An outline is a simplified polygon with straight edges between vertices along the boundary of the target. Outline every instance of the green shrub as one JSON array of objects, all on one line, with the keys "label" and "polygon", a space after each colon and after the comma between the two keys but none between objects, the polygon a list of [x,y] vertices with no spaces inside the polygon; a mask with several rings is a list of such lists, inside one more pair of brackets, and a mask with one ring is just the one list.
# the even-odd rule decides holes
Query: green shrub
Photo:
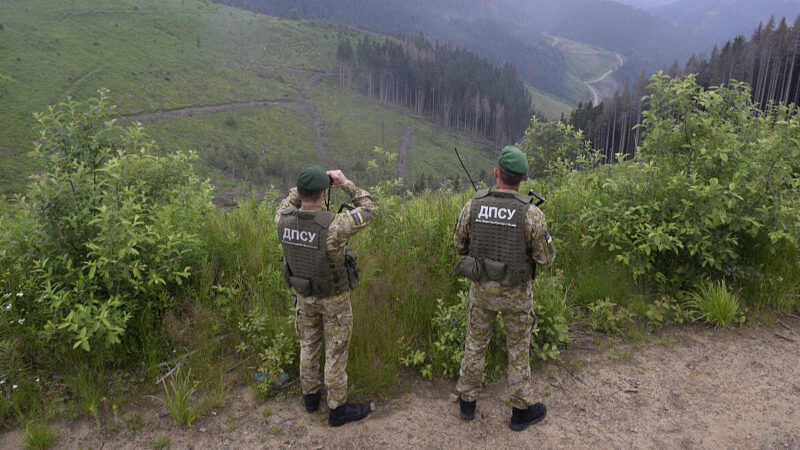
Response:
[{"label": "green shrub", "polygon": [[127,354],[138,352],[140,339],[153,332],[165,310],[170,307],[172,297],[190,276],[200,254],[199,233],[212,206],[210,200],[211,187],[196,177],[192,166],[193,154],[158,155],[157,147],[143,133],[139,124],[123,127],[110,118],[112,111],[106,91],[100,90],[100,97],[81,104],[70,100],[37,115],[38,135],[34,153],[42,160],[43,172],[35,177],[18,212],[0,234],[0,263],[22,287],[3,311],[5,319],[16,326],[18,334],[26,334],[60,352],[81,348],[94,361],[118,361]]},{"label": "green shrub", "polygon": [[796,109],[775,105],[766,112],[758,112],[751,103],[747,85],[737,83],[704,91],[692,76],[676,80],[657,74],[652,79],[643,125],[646,136],[636,160],[597,169],[587,174],[592,184],[591,201],[584,207],[580,217],[585,226],[584,244],[609,251],[639,279],[672,292],[692,287],[697,281],[723,277],[747,279],[759,271],[759,266],[745,257],[751,254],[770,254],[783,245],[796,246],[800,237],[800,198],[797,194],[799,186],[800,130]]},{"label": "green shrub", "polygon": [[532,332],[531,346],[534,356],[542,360],[558,359],[560,350],[568,343],[567,306],[568,291],[563,286],[564,279],[560,276],[541,276],[534,282],[534,310],[536,318]]},{"label": "green shrub", "polygon": [[627,324],[631,322],[633,318],[633,314],[621,306],[608,299],[598,300],[588,305],[588,308],[590,313],[589,322],[594,330],[609,333],[614,333],[618,332]]},{"label": "green shrub", "polygon": [[[401,364],[407,367],[418,367],[422,375],[426,378],[440,377],[457,378],[464,353],[467,328],[467,313],[468,296],[465,290],[458,294],[459,301],[449,306],[442,300],[437,300],[437,309],[432,319],[433,337],[427,352],[412,346],[404,338],[399,341]],[[559,279],[555,276],[544,280],[540,279],[535,283],[535,294],[534,309],[536,317],[531,336],[531,357],[543,360],[558,359],[560,350],[567,342],[566,303],[566,293]],[[498,314],[486,358],[485,375],[487,380],[493,380],[502,373],[507,352],[505,341],[506,337],[502,316]]]},{"label": "green shrub", "polygon": [[734,323],[743,323],[745,320],[745,316],[741,311],[738,299],[734,293],[730,292],[724,280],[714,283],[708,283],[703,286],[700,291],[691,295],[690,305],[697,311],[697,318],[717,327],[725,326]]},{"label": "green shrub", "polygon": [[591,155],[591,148],[588,142],[584,139],[582,131],[560,121],[542,122],[534,116],[519,146],[528,156],[531,166],[531,172],[537,177],[560,177],[572,168],[580,166],[580,162]]},{"label": "green shrub", "polygon": [[647,305],[647,308],[644,314],[648,327],[655,329],[660,329],[665,325],[674,323],[681,324],[685,323],[691,320],[692,316],[692,311],[685,308],[678,303],[674,298],[667,296],[662,296],[661,298]]},{"label": "green shrub", "polygon": [[262,314],[248,314],[239,326],[244,339],[237,347],[237,351],[257,354],[257,366],[256,377],[258,382],[255,389],[256,393],[263,397],[268,395],[287,381],[289,372],[297,370],[296,363],[298,355],[299,345],[298,339],[293,327],[294,317],[286,317],[278,323],[274,320],[270,320]]}]

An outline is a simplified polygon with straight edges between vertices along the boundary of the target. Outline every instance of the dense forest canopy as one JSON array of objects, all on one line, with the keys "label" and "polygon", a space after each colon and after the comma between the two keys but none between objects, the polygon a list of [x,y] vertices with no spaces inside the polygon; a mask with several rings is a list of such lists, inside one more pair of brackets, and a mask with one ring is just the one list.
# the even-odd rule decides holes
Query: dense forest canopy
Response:
[{"label": "dense forest canopy", "polygon": [[623,55],[626,62],[620,73],[627,78],[643,72],[651,73],[676,58],[684,59],[708,45],[692,33],[630,6],[606,0],[448,0],[434,1],[410,0],[403,2],[378,0],[216,0],[222,3],[279,16],[326,19],[391,33],[406,35],[421,31],[432,40],[446,42],[471,50],[499,65],[510,63],[516,66],[522,79],[534,87],[564,98],[569,98],[566,77],[567,65],[563,56],[542,33],[565,37],[615,51]]},{"label": "dense forest canopy", "polygon": [[365,37],[354,46],[349,40],[341,40],[337,52],[342,84],[357,90],[384,103],[398,104],[410,109],[417,115],[424,115],[445,128],[465,131],[473,136],[491,140],[500,145],[514,141],[522,135],[532,113],[530,95],[513,66],[507,63],[501,68],[473,53],[446,45],[431,43],[421,34],[398,41],[374,41]]},{"label": "dense forest canopy", "polygon": [[[745,82],[751,86],[751,99],[761,109],[767,109],[771,103],[800,104],[800,15],[791,25],[783,18],[779,23],[773,18],[765,24],[760,24],[750,39],[740,36],[728,42],[721,49],[715,46],[709,58],[701,54],[692,56],[683,68],[676,62],[665,71],[671,77],[696,73],[697,83],[706,88],[736,81]],[[637,82],[616,93],[614,97],[596,106],[589,104],[579,104],[569,118],[569,123],[583,130],[585,135],[596,148],[604,150],[607,158],[611,159],[615,153],[635,153],[641,139],[640,128],[635,126],[641,122],[643,109],[641,99],[647,92],[647,82],[642,76]]]}]

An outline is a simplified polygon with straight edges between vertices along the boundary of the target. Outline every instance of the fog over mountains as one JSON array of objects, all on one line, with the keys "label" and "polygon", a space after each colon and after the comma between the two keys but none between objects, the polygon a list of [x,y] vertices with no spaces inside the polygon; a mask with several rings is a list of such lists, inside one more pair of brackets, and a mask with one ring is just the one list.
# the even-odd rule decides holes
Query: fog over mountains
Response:
[{"label": "fog over mountains", "polygon": [[216,0],[222,3],[288,18],[294,11],[302,17],[330,20],[389,33],[406,34],[422,31],[431,39],[467,48],[498,64],[513,63],[525,81],[537,88],[569,99],[569,86],[565,85],[566,64],[563,55],[553,48],[552,40],[543,33],[563,37],[611,50],[623,55],[625,63],[617,75],[626,78],[636,77],[643,72],[653,72],[676,59],[685,60],[694,52],[708,48],[708,42],[686,30],[631,6],[608,0],[409,0],[401,2],[390,0]]},{"label": "fog over mountains", "polygon": [[759,22],[766,22],[774,15],[778,24],[784,16],[790,25],[800,13],[800,0],[618,0],[616,1],[642,9],[675,25],[689,29],[714,44],[722,44],[742,33],[749,38]]},{"label": "fog over mountains", "polygon": [[692,54],[711,51],[713,45],[723,43],[739,34],[750,35],[759,22],[768,20],[771,15],[788,16],[791,23],[800,11],[800,1],[796,0],[454,0],[406,0],[402,2],[391,0],[215,0],[221,3],[283,17],[298,15],[304,18],[329,20],[401,36],[422,31],[431,40],[466,48],[499,65],[512,62],[524,81],[534,87],[565,99],[575,99],[575,75],[569,72],[568,56],[554,46],[552,36],[570,39],[615,52],[624,57],[624,64],[612,76],[618,81],[632,80],[644,73],[648,75],[677,61],[683,66]]},{"label": "fog over mountains", "polygon": [[650,12],[674,24],[683,26],[690,29],[715,44],[722,44],[742,33],[749,38],[754,28],[761,22],[767,23],[773,15],[778,23],[785,17],[791,26],[800,13],[800,0],[678,0],[663,6],[652,9]]}]

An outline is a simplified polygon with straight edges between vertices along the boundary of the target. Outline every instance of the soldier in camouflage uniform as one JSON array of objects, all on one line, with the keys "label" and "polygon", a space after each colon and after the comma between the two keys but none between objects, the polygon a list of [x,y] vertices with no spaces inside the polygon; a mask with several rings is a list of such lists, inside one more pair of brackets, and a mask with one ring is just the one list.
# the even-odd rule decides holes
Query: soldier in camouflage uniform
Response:
[{"label": "soldier in camouflage uniform", "polygon": [[554,262],[555,251],[542,210],[531,204],[531,198],[518,193],[520,182],[527,179],[529,167],[527,158],[518,148],[510,146],[504,148],[494,171],[498,189],[480,191],[462,209],[455,228],[454,241],[457,253],[465,256],[455,268],[458,273],[471,279],[468,308],[468,328],[464,353],[457,388],[462,419],[470,420],[474,418],[477,394],[482,385],[486,353],[497,313],[502,313],[507,336],[508,362],[508,378],[512,416],[509,426],[517,432],[545,418],[547,408],[541,403],[534,403],[529,359],[531,330],[535,319],[533,308],[533,294],[530,281],[535,274],[536,266],[547,268]]},{"label": "soldier in camouflage uniform", "polygon": [[[317,166],[307,166],[298,173],[297,186],[281,204],[274,218],[285,255],[284,275],[288,284],[297,291],[296,328],[300,341],[300,375],[305,408],[311,414],[319,408],[323,381],[320,375],[320,358],[324,338],[325,348],[324,385],[327,391],[327,404],[329,408],[329,425],[336,426],[362,419],[370,412],[369,404],[347,403],[347,381],[346,366],[353,324],[350,291],[357,285],[358,273],[354,253],[345,247],[350,238],[363,229],[376,217],[378,210],[369,193],[350,182],[341,171],[325,171]],[[346,213],[336,214],[323,210],[322,203],[327,189],[337,187],[349,194],[356,208]]]}]

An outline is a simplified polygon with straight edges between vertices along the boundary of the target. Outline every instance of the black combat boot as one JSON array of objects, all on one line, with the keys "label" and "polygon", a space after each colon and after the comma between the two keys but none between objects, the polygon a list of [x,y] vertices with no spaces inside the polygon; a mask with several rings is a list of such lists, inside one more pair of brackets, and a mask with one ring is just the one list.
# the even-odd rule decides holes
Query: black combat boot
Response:
[{"label": "black combat boot", "polygon": [[313,413],[317,411],[319,407],[321,396],[321,391],[311,394],[304,394],[303,399],[305,408],[308,413]]},{"label": "black combat boot", "polygon": [[349,403],[349,402],[329,411],[329,417],[328,422],[330,426],[335,427],[341,426],[349,422],[359,421],[367,416],[370,412],[370,405],[366,403]]},{"label": "black combat boot", "polygon": [[473,420],[475,416],[476,405],[476,401],[469,402],[465,401],[459,397],[460,413],[461,418],[465,420]]},{"label": "black combat boot", "polygon": [[546,415],[546,406],[542,403],[537,403],[533,405],[529,405],[527,409],[512,408],[512,416],[509,425],[510,428],[515,431],[521,431],[525,429],[529,426],[537,423],[544,419]]}]

